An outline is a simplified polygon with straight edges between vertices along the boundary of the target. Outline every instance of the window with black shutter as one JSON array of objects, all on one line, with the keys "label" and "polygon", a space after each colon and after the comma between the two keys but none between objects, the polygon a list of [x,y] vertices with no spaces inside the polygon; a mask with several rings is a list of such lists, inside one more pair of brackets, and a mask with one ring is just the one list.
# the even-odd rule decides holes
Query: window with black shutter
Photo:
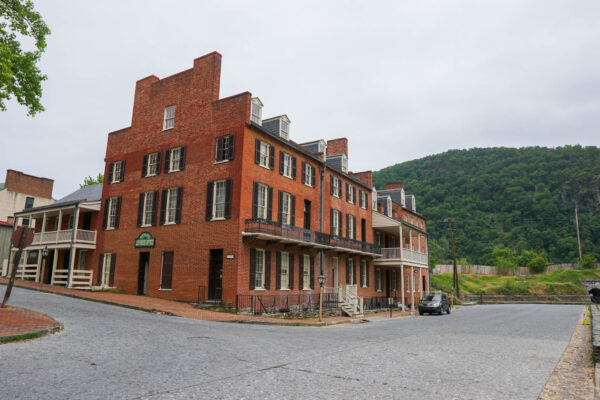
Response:
[{"label": "window with black shutter", "polygon": [[256,276],[256,249],[252,248],[250,250],[250,258],[249,279],[249,290],[254,290],[255,288]]},{"label": "window with black shutter", "polygon": [[231,214],[232,194],[232,179],[227,179],[226,182],[226,186],[225,205],[224,218],[227,219],[231,218]]},{"label": "window with black shutter", "polygon": [[315,258],[314,256],[310,256],[310,288],[313,289],[314,289],[314,283],[315,279],[314,278],[315,270],[315,266],[314,264]]},{"label": "window with black shutter", "polygon": [[213,200],[214,194],[213,196],[214,181],[211,181],[207,183],[207,188],[206,209],[205,218],[208,222],[209,221],[213,219]]},{"label": "window with black shutter", "polygon": [[110,266],[109,279],[108,285],[111,287],[114,287],[114,279],[115,273],[116,259],[117,255],[118,254],[115,253],[111,254]]},{"label": "window with black shutter", "polygon": [[311,180],[310,184],[314,189],[316,186],[316,168],[311,166]]},{"label": "window with black shutter", "polygon": [[182,205],[183,187],[178,187],[178,192],[176,206],[175,223],[178,224],[181,222],[182,209]]},{"label": "window with black shutter", "polygon": [[160,288],[164,290],[168,290],[172,289],[173,265],[174,253],[171,251],[163,252],[162,264],[161,279],[161,283]]},{"label": "window with black shutter", "polygon": [[221,137],[216,139],[216,162],[228,161],[233,159],[234,149],[234,135],[229,135]]},{"label": "window with black shutter", "polygon": [[271,266],[271,251],[266,250],[264,253],[265,255],[265,277],[264,288],[267,290],[271,289],[270,288]]}]

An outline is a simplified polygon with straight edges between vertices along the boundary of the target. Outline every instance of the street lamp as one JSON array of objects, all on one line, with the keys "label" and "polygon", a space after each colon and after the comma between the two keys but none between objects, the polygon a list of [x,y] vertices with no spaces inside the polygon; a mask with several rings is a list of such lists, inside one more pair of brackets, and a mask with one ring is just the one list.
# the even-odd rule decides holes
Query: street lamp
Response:
[{"label": "street lamp", "polygon": [[319,302],[320,300],[319,309],[319,322],[322,322],[322,313],[323,293],[323,287],[326,279],[324,274],[322,272],[319,276],[318,280],[320,285],[320,291]]},{"label": "street lamp", "polygon": [[48,256],[49,252],[48,248],[47,247],[46,245],[42,250],[42,258],[44,259]]},{"label": "street lamp", "polygon": [[318,279],[319,281],[320,287],[323,287],[326,279],[325,275],[320,275]]}]

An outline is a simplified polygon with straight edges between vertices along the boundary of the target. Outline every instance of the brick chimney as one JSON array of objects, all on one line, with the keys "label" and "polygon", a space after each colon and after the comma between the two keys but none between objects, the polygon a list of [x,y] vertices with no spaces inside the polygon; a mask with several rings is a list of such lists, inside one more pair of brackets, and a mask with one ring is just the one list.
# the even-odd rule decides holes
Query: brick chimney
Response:
[{"label": "brick chimney", "polygon": [[51,199],[52,197],[53,185],[54,181],[51,179],[24,174],[23,172],[8,169],[6,175],[5,186],[8,191],[34,196]]},{"label": "brick chimney", "polygon": [[334,139],[327,141],[327,150],[326,155],[329,156],[335,155],[344,154],[348,156],[348,138],[337,138],[339,139]]},{"label": "brick chimney", "polygon": [[385,190],[402,189],[406,188],[405,187],[405,183],[403,182],[394,182],[392,183],[386,183],[385,186]]},{"label": "brick chimney", "polygon": [[355,177],[367,185],[371,187],[373,186],[372,179],[372,171],[366,171],[362,172],[350,173],[350,175]]}]

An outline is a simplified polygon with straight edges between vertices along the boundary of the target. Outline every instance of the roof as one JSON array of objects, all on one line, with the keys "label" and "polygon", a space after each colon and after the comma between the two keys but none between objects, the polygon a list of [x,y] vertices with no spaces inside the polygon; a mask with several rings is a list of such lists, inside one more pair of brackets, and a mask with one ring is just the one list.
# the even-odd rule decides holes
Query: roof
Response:
[{"label": "roof", "polygon": [[96,184],[83,187],[72,193],[60,199],[52,205],[57,205],[63,203],[78,201],[78,202],[87,201],[97,201],[101,200],[102,196],[102,189],[103,183],[98,183],[100,184]]},{"label": "roof", "polygon": [[8,222],[2,221],[0,221],[0,226],[4,226],[11,227],[12,229],[13,225],[13,224]]}]

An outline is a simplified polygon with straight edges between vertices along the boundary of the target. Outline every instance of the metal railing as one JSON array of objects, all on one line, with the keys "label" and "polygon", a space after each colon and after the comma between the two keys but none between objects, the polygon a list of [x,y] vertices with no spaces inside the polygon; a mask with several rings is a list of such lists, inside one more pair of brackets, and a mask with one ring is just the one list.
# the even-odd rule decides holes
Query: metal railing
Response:
[{"label": "metal railing", "polygon": [[[272,313],[281,313],[298,311],[316,311],[319,307],[319,293],[313,293],[309,294],[268,295],[236,295],[236,312],[247,312],[255,314]],[[323,309],[339,308],[339,303],[337,293],[324,293],[323,298]]]},{"label": "metal railing", "polygon": [[428,264],[428,254],[426,253],[411,250],[407,248],[382,248],[380,253],[384,256],[379,260],[392,259],[401,259],[406,261],[410,261],[423,264]]},{"label": "metal railing", "polygon": [[245,222],[245,232],[250,233],[261,233],[283,238],[295,240],[303,242],[312,243],[330,247],[339,247],[366,252],[376,254],[381,254],[381,248],[375,244],[341,237],[297,227],[291,226],[277,222],[260,219],[247,219]]}]

